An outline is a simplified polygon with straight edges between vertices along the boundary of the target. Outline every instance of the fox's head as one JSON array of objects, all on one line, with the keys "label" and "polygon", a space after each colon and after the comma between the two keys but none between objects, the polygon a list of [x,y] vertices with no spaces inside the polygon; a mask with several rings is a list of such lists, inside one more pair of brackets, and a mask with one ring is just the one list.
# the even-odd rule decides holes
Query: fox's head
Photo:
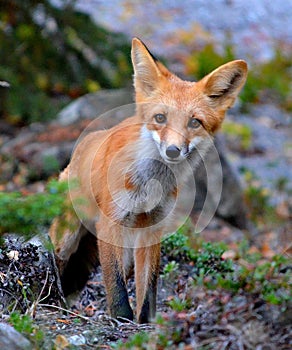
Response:
[{"label": "fox's head", "polygon": [[135,37],[132,42],[132,59],[134,70],[134,83],[136,96],[137,112],[149,133],[155,142],[163,159],[170,163],[177,163],[188,157],[206,138],[210,138],[219,128],[224,118],[226,110],[232,106],[238,94],[245,82],[247,74],[247,63],[242,60],[235,60],[221,66],[197,82],[183,81],[171,72],[153,56],[144,44]]}]

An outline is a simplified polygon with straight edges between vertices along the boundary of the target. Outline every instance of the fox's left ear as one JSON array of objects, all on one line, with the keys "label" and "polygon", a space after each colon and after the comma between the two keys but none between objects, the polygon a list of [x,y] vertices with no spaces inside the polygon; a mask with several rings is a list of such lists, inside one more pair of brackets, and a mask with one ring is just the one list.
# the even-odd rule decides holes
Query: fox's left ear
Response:
[{"label": "fox's left ear", "polygon": [[202,79],[198,84],[202,85],[202,89],[206,95],[211,99],[212,106],[221,110],[225,110],[231,107],[244,84],[246,80],[248,68],[246,62],[242,60],[235,60],[221,66]]}]

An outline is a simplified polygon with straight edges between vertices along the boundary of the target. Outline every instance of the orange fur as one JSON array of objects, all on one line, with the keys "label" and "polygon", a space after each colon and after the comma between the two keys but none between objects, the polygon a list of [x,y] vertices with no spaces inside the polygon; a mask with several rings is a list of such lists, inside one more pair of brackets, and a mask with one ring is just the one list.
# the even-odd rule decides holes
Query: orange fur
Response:
[{"label": "orange fur", "polygon": [[[221,125],[226,110],[231,107],[246,79],[247,69],[246,63],[240,60],[227,63],[214,71],[198,82],[183,81],[173,74],[160,62],[155,59],[141,41],[135,38],[132,44],[132,56],[137,107],[136,115],[125,120],[109,130],[90,133],[76,147],[70,163],[61,175],[59,179],[77,178],[80,186],[71,190],[71,199],[84,215],[81,226],[76,216],[70,218],[73,226],[63,232],[61,237],[57,234],[62,218],[57,218],[51,227],[50,234],[61,267],[70,263],[70,256],[76,253],[80,240],[87,237],[82,228],[87,221],[93,221],[96,229],[100,262],[103,272],[109,310],[113,317],[121,316],[133,319],[133,313],[128,300],[126,283],[133,266],[135,270],[137,305],[137,318],[139,322],[148,322],[155,314],[157,280],[159,272],[160,242],[163,233],[168,229],[164,223],[160,224],[168,214],[169,206],[177,197],[184,180],[176,180],[169,169],[184,179],[186,171],[183,164],[189,161],[193,169],[196,164],[196,149],[207,149],[209,139]],[[75,200],[81,196],[87,200],[80,205]],[[159,187],[155,187],[158,180],[163,190],[158,198]]]}]

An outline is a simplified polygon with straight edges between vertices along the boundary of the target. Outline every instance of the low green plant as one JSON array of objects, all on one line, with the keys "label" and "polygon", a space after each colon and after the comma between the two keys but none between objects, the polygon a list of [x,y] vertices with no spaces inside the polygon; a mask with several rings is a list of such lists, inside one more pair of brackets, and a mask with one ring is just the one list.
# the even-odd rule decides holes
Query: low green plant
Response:
[{"label": "low green plant", "polygon": [[197,274],[212,275],[219,273],[224,274],[233,271],[233,262],[229,259],[225,260],[221,257],[226,250],[226,246],[222,243],[217,243],[203,242],[201,247],[196,253],[194,260],[195,271]]},{"label": "low green plant", "polygon": [[199,239],[196,240],[196,244],[197,250],[192,248],[190,239],[187,235],[190,230],[191,230],[189,224],[187,224],[180,228],[177,232],[166,239],[163,243],[163,249],[169,260],[174,258],[167,267],[168,270],[176,266],[175,261],[177,260],[181,261],[185,260],[189,262],[193,262],[194,268],[194,273],[199,274],[201,270],[205,274],[212,274],[218,272],[228,272],[232,268],[232,264],[230,260],[223,260],[222,255],[227,248],[225,244],[221,242],[211,243],[202,241]]},{"label": "low green plant", "polygon": [[162,277],[166,279],[170,279],[169,278],[177,273],[179,268],[179,264],[175,261],[171,261],[165,265],[163,269],[163,273]]},{"label": "low green plant", "polygon": [[183,336],[183,331],[181,327],[177,328],[170,322],[166,321],[161,315],[157,315],[155,322],[159,327],[159,328],[148,333],[144,331],[132,335],[124,342],[120,340],[118,342],[110,344],[112,348],[121,350],[124,349],[140,349],[144,350],[155,349],[171,349],[169,350],[179,349],[178,344],[184,340]]},{"label": "low green plant", "polygon": [[112,343],[112,348],[117,349],[139,349],[146,350],[150,348],[148,346],[150,338],[150,334],[145,332],[140,332],[131,336],[126,342],[122,342],[121,340],[116,343]]},{"label": "low green plant", "polygon": [[168,305],[175,311],[180,312],[184,310],[187,310],[193,304],[189,301],[191,300],[184,300],[178,297],[174,297],[173,299],[168,302]]},{"label": "low green plant", "polygon": [[[197,249],[193,249],[190,245],[190,239],[185,233],[189,231],[189,226],[181,229],[164,241],[163,248],[168,255],[168,259],[173,259],[165,267],[164,274],[178,269],[179,261],[186,260],[193,263],[193,267],[190,273],[194,280],[194,286],[204,286],[210,289],[224,288],[234,293],[241,291],[258,295],[265,301],[275,304],[281,304],[286,302],[289,298],[290,291],[289,284],[289,272],[284,273],[280,271],[288,264],[288,260],[284,257],[276,254],[270,261],[263,261],[260,252],[249,253],[250,246],[247,240],[243,240],[238,247],[238,260],[234,261],[222,258],[223,254],[226,250],[228,246],[221,242],[214,243],[197,240]],[[171,301],[169,305],[176,311],[180,311],[186,308],[187,302],[176,298]],[[240,263],[241,260],[247,262],[244,264]]]},{"label": "low green plant", "polygon": [[31,343],[33,347],[33,349],[41,349],[42,343],[43,345],[44,336],[43,332],[36,326],[30,316],[21,314],[20,313],[15,311],[10,314],[9,321],[14,328],[19,332],[25,336]]},{"label": "low green plant", "polygon": [[187,222],[187,223],[179,228],[175,233],[171,234],[168,238],[163,241],[163,246],[162,246],[165,253],[169,258],[169,259],[173,258],[174,260],[180,258],[186,258],[190,260],[192,260],[195,255],[195,251],[191,247],[190,243],[189,234],[191,230],[191,227],[189,222]]},{"label": "low green plant", "polygon": [[235,294],[241,291],[254,294],[258,296],[267,302],[280,305],[291,299],[290,280],[289,271],[283,272],[289,263],[287,258],[281,255],[276,255],[269,261],[262,261],[262,256],[258,253],[248,253],[249,247],[247,241],[242,241],[244,242],[238,252],[239,258],[246,263],[243,263],[229,261],[230,271],[225,270],[223,274],[220,271],[210,274],[208,270],[200,268],[198,274],[194,276],[194,286],[200,285],[210,289],[215,289],[222,288],[230,291]]}]

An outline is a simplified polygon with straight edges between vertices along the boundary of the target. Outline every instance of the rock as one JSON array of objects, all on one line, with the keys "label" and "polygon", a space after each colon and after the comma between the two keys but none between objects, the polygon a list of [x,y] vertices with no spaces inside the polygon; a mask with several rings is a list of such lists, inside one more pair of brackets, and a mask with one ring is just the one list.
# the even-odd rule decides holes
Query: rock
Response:
[{"label": "rock", "polygon": [[0,322],[0,349],[11,350],[25,350],[32,349],[32,346],[29,340],[24,337],[23,335],[16,331],[13,327],[8,324]]},{"label": "rock", "polygon": [[57,119],[59,124],[63,126],[69,125],[77,122],[83,119],[92,119],[97,117],[106,112],[118,107],[129,104],[133,102],[133,92],[128,89],[116,89],[114,90],[101,90],[96,93],[88,94],[79,98],[75,101],[71,103],[61,111],[58,115]]},{"label": "rock", "polygon": [[[208,213],[213,211],[215,215],[225,220],[234,226],[243,229],[247,229],[249,225],[246,215],[246,208],[244,203],[242,190],[238,176],[235,170],[228,161],[226,154],[227,154],[222,137],[215,137],[215,144],[216,148],[208,152],[204,161],[199,168],[195,171],[196,187],[196,197],[193,210],[193,214],[201,211],[204,205],[207,193],[209,193],[206,210]],[[221,171],[223,176],[221,183]],[[219,156],[219,163],[218,160],[218,154]],[[209,176],[209,182],[207,180]]]},{"label": "rock", "polygon": [[69,343],[74,346],[81,346],[86,344],[86,338],[81,334],[77,335],[74,335],[68,338]]},{"label": "rock", "polygon": [[[17,136],[8,140],[5,136],[4,142],[0,147],[0,156],[3,155],[12,161],[22,162],[29,165],[29,177],[34,180],[39,179],[44,179],[55,174],[66,166],[70,159],[73,148],[79,136],[92,120],[104,113],[112,110],[117,107],[127,105],[124,109],[112,112],[109,118],[102,119],[99,128],[110,127],[118,122],[116,121],[122,119],[129,113],[132,114],[134,110],[134,105],[129,105],[132,101],[132,90],[124,89],[118,89],[116,90],[101,90],[96,93],[83,96],[71,103],[60,112],[55,120],[48,124],[34,123],[22,129]],[[9,170],[8,174],[2,173],[0,178],[4,181],[11,177]]]}]

